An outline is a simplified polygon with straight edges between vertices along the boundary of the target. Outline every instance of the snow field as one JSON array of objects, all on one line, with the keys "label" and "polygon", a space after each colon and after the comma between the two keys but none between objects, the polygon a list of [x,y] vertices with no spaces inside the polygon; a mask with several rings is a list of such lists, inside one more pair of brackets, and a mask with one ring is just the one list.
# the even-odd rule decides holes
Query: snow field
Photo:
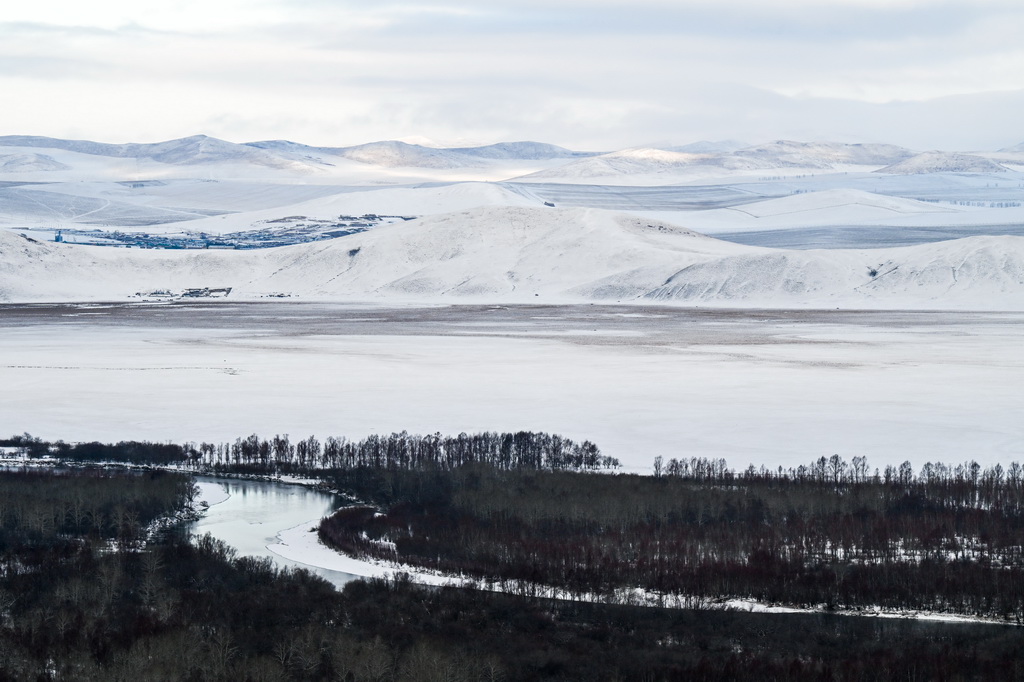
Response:
[{"label": "snow field", "polygon": [[223,309],[221,327],[154,318],[105,322],[99,317],[38,319],[35,324],[5,329],[0,338],[1,428],[51,439],[116,441],[125,439],[230,441],[250,433],[358,437],[405,430],[416,433],[532,430],[559,433],[576,440],[590,439],[631,470],[647,470],[654,457],[724,457],[732,465],[797,466],[827,455],[867,456],[872,465],[975,459],[985,466],[1024,459],[1022,426],[1024,362],[1019,352],[1024,328],[1017,314],[912,313],[830,314],[761,312],[697,315],[661,311],[666,317],[612,318],[587,305],[578,309],[596,314],[590,322],[531,317],[530,308],[508,311],[514,317],[487,325],[478,309],[440,308],[415,311],[428,321],[420,325],[367,323],[346,332],[359,318],[409,314],[409,310],[308,306],[284,317],[279,304],[267,309],[274,327],[247,328],[245,318],[259,311]]}]

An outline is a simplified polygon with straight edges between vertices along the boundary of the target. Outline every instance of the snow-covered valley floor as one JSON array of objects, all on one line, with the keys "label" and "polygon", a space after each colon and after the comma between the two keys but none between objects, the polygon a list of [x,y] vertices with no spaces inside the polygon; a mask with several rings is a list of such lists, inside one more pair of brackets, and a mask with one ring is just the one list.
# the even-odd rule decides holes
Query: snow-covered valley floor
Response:
[{"label": "snow-covered valley floor", "polygon": [[536,430],[592,440],[631,470],[647,470],[654,457],[723,457],[732,465],[793,466],[836,453],[846,458],[866,454],[872,467],[901,462],[976,460],[985,465],[1024,459],[1024,353],[1024,313],[713,310],[642,306],[510,306],[391,307],[303,303],[226,303],[143,305],[0,305],[0,434],[28,432],[46,439],[89,440],[225,441],[252,433],[360,437],[373,433]]}]

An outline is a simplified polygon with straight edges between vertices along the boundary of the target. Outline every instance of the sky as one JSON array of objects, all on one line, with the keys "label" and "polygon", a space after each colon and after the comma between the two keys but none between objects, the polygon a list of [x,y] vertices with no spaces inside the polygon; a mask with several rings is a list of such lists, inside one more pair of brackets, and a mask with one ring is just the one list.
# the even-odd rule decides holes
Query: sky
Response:
[{"label": "sky", "polygon": [[282,139],[335,147],[391,138],[450,146],[532,139],[590,151],[730,139],[756,143],[777,139],[889,142],[920,149],[992,150],[1024,142],[1024,4],[1017,0],[424,0],[353,2],[346,0],[182,0],[172,3],[143,0],[37,0],[5,7],[0,17],[0,134],[25,134],[115,142],[152,142],[202,133],[236,142]]}]

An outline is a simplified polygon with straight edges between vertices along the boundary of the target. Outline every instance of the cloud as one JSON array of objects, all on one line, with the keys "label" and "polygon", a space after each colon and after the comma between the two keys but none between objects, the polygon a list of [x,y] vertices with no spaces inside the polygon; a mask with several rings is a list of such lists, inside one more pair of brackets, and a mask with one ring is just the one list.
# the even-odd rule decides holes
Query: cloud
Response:
[{"label": "cloud", "polygon": [[[208,0],[156,6],[115,0],[88,4],[43,0],[11,7],[0,24],[0,81],[8,107],[0,112],[2,132],[61,135],[71,128],[98,139],[151,136],[153,140],[200,131],[240,140],[256,137],[292,137],[321,144],[344,144],[388,137],[472,138],[477,141],[532,137],[569,145],[608,148],[653,139],[809,137],[862,135],[899,142],[947,139],[987,141],[1001,135],[1009,145],[1018,134],[1009,116],[978,110],[974,117],[990,127],[942,128],[943,120],[964,120],[973,103],[1017,101],[990,94],[1024,91],[1024,50],[1017,47],[1024,28],[1024,8],[1003,0],[861,0],[709,1],[527,0],[505,5],[464,0],[361,3],[326,0]],[[905,110],[920,118],[910,125]]]}]

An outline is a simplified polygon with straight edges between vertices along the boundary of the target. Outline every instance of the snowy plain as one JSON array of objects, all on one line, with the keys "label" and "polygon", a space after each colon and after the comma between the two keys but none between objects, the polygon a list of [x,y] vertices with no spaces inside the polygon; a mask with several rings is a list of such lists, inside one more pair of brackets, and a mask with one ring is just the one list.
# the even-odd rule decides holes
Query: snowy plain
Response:
[{"label": "snowy plain", "polygon": [[867,456],[872,466],[974,459],[985,465],[1024,459],[1024,391],[1024,317],[1021,313],[802,311],[727,311],[648,306],[486,306],[382,307],[268,302],[243,304],[0,306],[0,431],[71,440],[231,441],[249,433],[360,437],[405,430],[414,433],[537,430],[593,441],[630,470],[647,471],[654,457],[723,457],[733,466],[798,466],[826,455]]}]

